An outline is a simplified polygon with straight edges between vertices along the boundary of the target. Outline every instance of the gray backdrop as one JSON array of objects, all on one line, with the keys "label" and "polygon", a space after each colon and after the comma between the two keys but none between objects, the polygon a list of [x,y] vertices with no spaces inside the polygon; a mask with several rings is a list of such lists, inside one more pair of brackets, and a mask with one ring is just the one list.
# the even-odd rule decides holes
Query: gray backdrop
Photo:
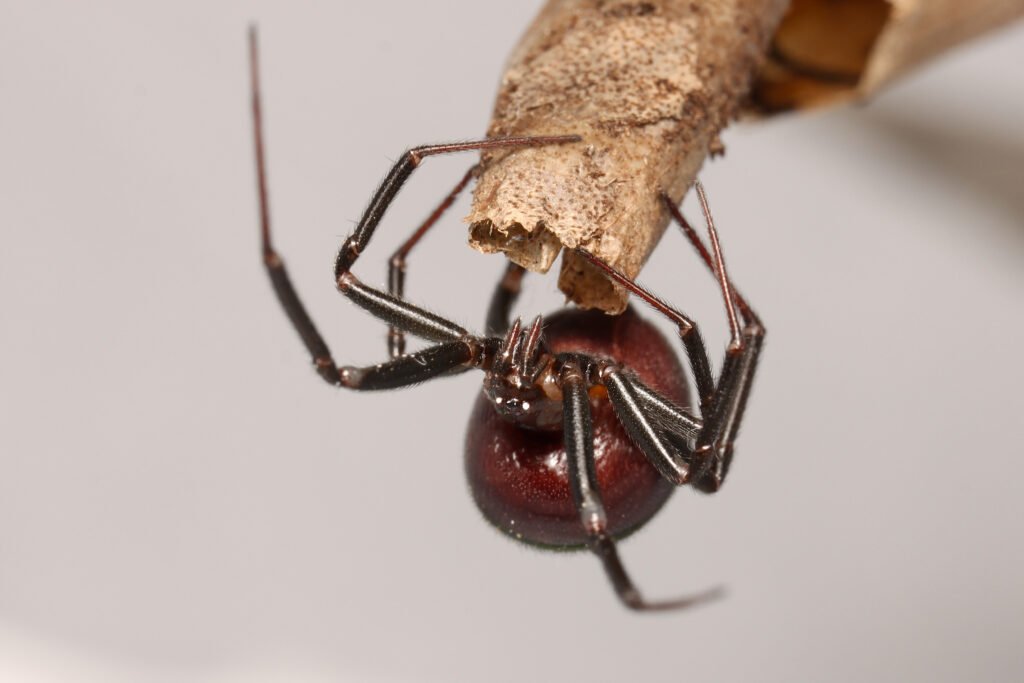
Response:
[{"label": "gray backdrop", "polygon": [[[731,479],[717,497],[681,491],[645,531],[623,545],[626,561],[649,596],[663,596],[725,583],[725,600],[689,613],[637,617],[618,606],[594,558],[534,552],[502,539],[477,515],[463,481],[460,443],[479,373],[386,395],[357,396],[320,384],[271,293],[258,258],[244,35],[250,19],[262,27],[272,204],[280,245],[298,287],[342,362],[374,362],[384,357],[383,327],[344,301],[331,285],[331,258],[390,162],[408,145],[482,135],[502,61],[540,3],[449,1],[386,3],[6,3],[0,31],[0,679],[24,681],[520,681],[1019,680],[1024,677],[1020,413],[1024,234],[1024,92],[1020,78],[1024,36],[1021,25],[949,55],[865,105],[734,128],[724,137],[729,153],[703,172],[734,278],[767,320],[769,338]],[[465,248],[465,200],[413,258],[410,297],[477,329],[502,261]],[[702,322],[716,361],[727,335],[717,291],[679,235],[669,234],[642,278]],[[356,271],[370,283],[384,283],[386,256],[473,159],[431,159],[404,194]],[[552,278],[532,277],[520,310],[527,315],[559,306]]]}]

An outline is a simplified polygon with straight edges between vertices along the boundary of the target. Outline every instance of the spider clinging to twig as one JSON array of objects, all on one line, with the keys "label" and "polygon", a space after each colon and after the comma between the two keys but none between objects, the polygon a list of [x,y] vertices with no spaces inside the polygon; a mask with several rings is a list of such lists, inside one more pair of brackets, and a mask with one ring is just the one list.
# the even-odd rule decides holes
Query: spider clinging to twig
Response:
[{"label": "spider clinging to twig", "polygon": [[[686,378],[670,344],[631,309],[617,317],[568,309],[524,327],[520,320],[510,321],[510,312],[519,292],[524,269],[511,263],[491,299],[485,335],[478,335],[404,300],[405,257],[469,181],[472,168],[436,210],[390,259],[388,293],[363,284],[350,270],[367,247],[388,206],[415,168],[429,155],[490,148],[564,144],[581,140],[577,135],[511,138],[415,147],[402,155],[380,185],[355,229],[338,252],[334,273],[339,292],[390,326],[388,361],[368,367],[338,366],[299,298],[272,243],[267,198],[255,31],[249,35],[263,259],[279,301],[303,341],[320,376],[331,385],[362,391],[399,388],[477,368],[485,372],[483,392],[472,415],[466,441],[466,467],[475,500],[487,519],[512,537],[536,545],[564,548],[587,547],[599,557],[619,597],[629,607],[640,610],[678,608],[711,598],[717,590],[658,603],[643,599],[621,564],[615,540],[649,520],[676,486],[689,484],[706,493],[716,491],[725,479],[765,333],[759,319],[730,284],[703,189],[696,185],[712,243],[710,252],[666,197],[665,202],[721,285],[732,335],[716,383],[695,322],[583,249],[577,252],[623,287],[670,319],[676,326],[694,376],[699,409],[687,409]],[[405,354],[405,333],[435,342],[423,350]]]}]

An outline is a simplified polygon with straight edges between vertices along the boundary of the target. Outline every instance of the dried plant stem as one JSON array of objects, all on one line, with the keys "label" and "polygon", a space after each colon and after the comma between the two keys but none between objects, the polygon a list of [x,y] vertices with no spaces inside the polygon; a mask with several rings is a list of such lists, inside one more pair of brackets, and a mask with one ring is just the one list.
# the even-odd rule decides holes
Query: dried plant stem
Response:
[{"label": "dried plant stem", "polygon": [[[470,216],[470,245],[483,252],[505,252],[511,260],[533,271],[547,272],[563,248],[582,247],[628,277],[635,277],[665,230],[669,216],[658,196],[663,192],[678,202],[692,184],[707,155],[722,151],[718,133],[743,111],[768,112],[807,107],[870,94],[920,62],[960,42],[1024,15],[1024,0],[549,0],[512,53],[499,89],[488,137],[580,135],[582,143],[483,152]],[[575,252],[565,252],[558,286],[577,305],[616,313],[624,310],[628,294]]]},{"label": "dried plant stem", "polygon": [[[786,0],[733,0],[617,2],[606,0],[553,0],[546,5],[513,52],[500,87],[489,136],[579,134],[581,143],[484,153],[470,217],[470,244],[483,252],[505,251],[511,260],[531,270],[547,272],[563,246],[582,246],[630,278],[637,274],[666,227],[669,216],[658,196],[662,190],[678,201],[692,183],[707,154],[719,150],[718,133],[740,112],[775,28],[787,5]],[[620,313],[626,305],[627,294],[582,258],[568,251],[559,280],[560,289],[580,306]]]}]

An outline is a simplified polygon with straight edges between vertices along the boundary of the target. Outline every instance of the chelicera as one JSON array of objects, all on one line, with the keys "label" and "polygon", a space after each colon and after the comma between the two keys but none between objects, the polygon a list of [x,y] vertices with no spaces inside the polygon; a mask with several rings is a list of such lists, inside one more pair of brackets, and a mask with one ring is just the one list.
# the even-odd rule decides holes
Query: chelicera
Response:
[{"label": "chelicera", "polygon": [[[306,347],[321,378],[333,386],[363,391],[399,388],[475,369],[484,371],[483,389],[470,417],[464,460],[474,499],[486,518],[508,536],[535,545],[558,548],[588,548],[599,557],[619,598],[630,608],[641,610],[680,608],[715,596],[716,590],[665,601],[645,601],[627,574],[616,550],[616,540],[648,522],[677,486],[689,484],[704,492],[716,492],[726,478],[764,335],[760,320],[727,279],[717,236],[701,185],[696,185],[710,236],[710,251],[666,196],[665,205],[721,285],[732,336],[716,383],[696,322],[585,251],[578,251],[612,279],[675,323],[698,391],[696,411],[689,407],[686,376],[671,343],[632,309],[614,317],[591,311],[564,310],[526,325],[509,319],[525,271],[510,263],[492,297],[483,336],[404,300],[405,258],[471,179],[472,168],[441,204],[390,259],[388,292],[364,285],[351,271],[402,185],[426,157],[450,152],[580,141],[578,136],[497,139],[417,147],[402,154],[377,190],[357,226],[338,251],[334,275],[340,293],[389,325],[389,361],[368,367],[338,366],[299,298],[272,243],[268,209],[255,33],[249,34],[263,260],[278,299]],[[423,350],[405,353],[406,333],[435,343]]]}]

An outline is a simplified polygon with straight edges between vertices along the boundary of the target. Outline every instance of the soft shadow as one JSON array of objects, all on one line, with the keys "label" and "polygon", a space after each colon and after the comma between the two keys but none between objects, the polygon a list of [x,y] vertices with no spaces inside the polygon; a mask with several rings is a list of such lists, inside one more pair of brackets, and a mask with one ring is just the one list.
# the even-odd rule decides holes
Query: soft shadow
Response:
[{"label": "soft shadow", "polygon": [[1005,214],[1010,221],[978,221],[994,233],[990,236],[1010,248],[1024,250],[1024,137],[1015,131],[1007,131],[997,126],[987,128],[979,121],[965,121],[954,115],[937,115],[933,109],[890,109],[874,106],[865,108],[860,114],[862,124],[873,129],[874,133],[930,166],[935,175],[948,177],[950,181],[991,205],[992,211]]}]

